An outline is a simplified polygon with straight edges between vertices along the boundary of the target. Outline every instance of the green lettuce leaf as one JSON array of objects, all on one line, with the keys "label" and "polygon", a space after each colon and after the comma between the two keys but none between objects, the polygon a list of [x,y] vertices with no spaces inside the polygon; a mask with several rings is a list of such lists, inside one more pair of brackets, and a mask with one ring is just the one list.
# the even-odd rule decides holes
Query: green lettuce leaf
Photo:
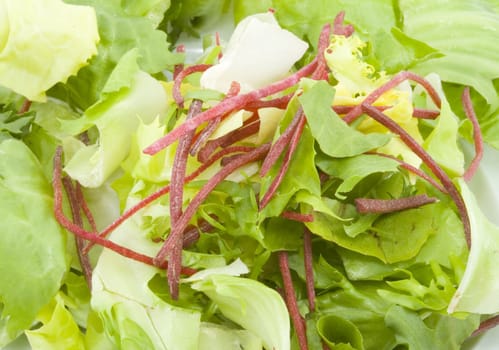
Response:
[{"label": "green lettuce leaf", "polygon": [[252,279],[223,275],[210,275],[203,280],[192,284],[192,288],[203,292],[215,302],[223,315],[259,337],[267,350],[282,350],[289,349],[290,345],[290,327],[287,309],[282,298],[277,292],[261,283]]},{"label": "green lettuce leaf", "polygon": [[[146,7],[143,1],[120,1],[78,0],[66,0],[68,3],[91,6],[95,9],[101,40],[97,48],[99,53],[91,60],[89,65],[80,71],[77,76],[70,78],[66,84],[58,84],[49,94],[67,102],[74,107],[79,109],[84,110],[99,100],[102,89],[106,84],[109,76],[124,54],[133,49],[138,49],[138,64],[144,72],[152,74],[158,73],[182,61],[183,57],[170,51],[166,34],[162,31],[155,29],[156,20],[147,17],[149,12],[143,12],[148,8],[155,13],[153,2],[149,1]],[[156,2],[157,6],[164,6]]]},{"label": "green lettuce leaf", "polygon": [[2,0],[0,5],[0,83],[31,100],[40,101],[46,101],[45,92],[58,82],[64,82],[72,75],[76,74],[81,67],[85,66],[90,58],[97,53],[96,45],[99,41],[99,37],[95,12],[93,8],[86,6],[75,6],[67,4],[59,0],[28,0],[10,1]]},{"label": "green lettuce leaf", "polygon": [[46,306],[39,317],[43,325],[35,330],[26,331],[26,335],[30,344],[33,349],[47,350],[51,349],[58,350],[85,350],[84,340],[83,335],[74,320],[71,314],[65,306],[62,298],[59,294],[53,301]]},{"label": "green lettuce leaf", "polygon": [[165,115],[167,107],[167,96],[162,84],[148,74],[140,70],[136,62],[138,55],[138,50],[132,50],[123,57],[104,88],[104,93],[101,100],[86,111],[84,117],[69,125],[75,124],[76,133],[83,131],[95,122],[99,133],[99,139],[97,143],[86,145],[75,139],[65,140],[65,151],[68,151],[69,158],[64,169],[72,178],[76,179],[83,185],[87,187],[97,187],[103,184],[112,173],[119,168],[120,164],[127,156],[130,149],[131,139],[139,124],[140,120],[145,123],[150,123],[156,118]]},{"label": "green lettuce leaf", "polygon": [[443,80],[473,87],[486,98],[488,103],[495,103],[499,100],[491,80],[499,78],[499,51],[496,44],[499,27],[499,15],[494,10],[490,1],[478,0],[439,0],[431,3],[420,0],[403,0],[398,2],[403,20],[403,31],[408,35],[424,42],[440,51],[444,56],[416,64],[413,68],[416,72],[424,75],[437,71]]},{"label": "green lettuce leaf", "polygon": [[42,307],[52,299],[59,288],[68,264],[66,253],[66,239],[53,215],[53,201],[50,184],[44,175],[38,161],[31,151],[20,141],[12,139],[0,142],[0,203],[1,211],[8,214],[0,223],[0,255],[2,259],[0,266],[0,301],[3,305],[2,320],[11,339],[15,337],[18,331],[29,327]]},{"label": "green lettuce leaf", "polygon": [[395,336],[398,344],[409,345],[408,349],[413,350],[436,349],[452,349],[456,350],[461,349],[461,344],[471,333],[478,325],[478,317],[474,316],[470,316],[468,320],[462,321],[445,315],[437,316],[439,320],[434,327],[429,327],[418,315],[409,312],[402,307],[394,304],[388,311],[385,317],[385,321],[387,326],[395,330]]},{"label": "green lettuce leaf", "polygon": [[[177,347],[188,350],[196,350],[198,346],[198,340],[200,328],[200,313],[195,310],[176,307],[165,302],[150,289],[149,282],[159,271],[157,268],[128,259],[108,250],[104,250],[100,256],[93,272],[92,285],[91,306],[101,320],[104,332],[117,348],[124,349],[136,349],[140,348],[165,350]],[[111,234],[111,240],[153,257],[159,249],[159,245],[149,240],[135,220],[129,220]],[[94,336],[100,333],[95,331]],[[94,340],[100,338],[96,336]]]},{"label": "green lettuce leaf", "polygon": [[454,296],[448,308],[448,312],[453,312],[462,311],[485,314],[493,314],[499,312],[499,301],[497,297],[499,290],[499,280],[496,278],[497,274],[497,265],[499,261],[499,227],[491,223],[481,211],[472,193],[464,181],[459,182],[461,193],[466,204],[470,218],[472,234],[472,243],[470,252],[464,275]]},{"label": "green lettuce leaf", "polygon": [[346,157],[360,154],[384,145],[389,141],[390,136],[386,134],[364,134],[345,124],[337,114],[331,109],[335,91],[327,82],[321,81],[315,83],[300,96],[299,99],[302,106],[312,133],[322,151],[327,154],[334,157]]}]

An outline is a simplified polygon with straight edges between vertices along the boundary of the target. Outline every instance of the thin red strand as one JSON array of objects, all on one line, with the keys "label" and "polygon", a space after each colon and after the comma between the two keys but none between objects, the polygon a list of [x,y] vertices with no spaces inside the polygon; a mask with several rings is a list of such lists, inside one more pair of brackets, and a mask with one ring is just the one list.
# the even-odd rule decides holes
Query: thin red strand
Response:
[{"label": "thin red strand", "polygon": [[471,122],[473,127],[473,135],[475,150],[475,155],[467,170],[464,173],[463,177],[466,181],[470,181],[478,169],[478,168],[483,157],[483,150],[484,144],[480,126],[472,104],[470,93],[470,89],[466,87],[462,95],[462,100],[465,113],[467,117]]},{"label": "thin red strand", "polygon": [[308,350],[308,346],[306,332],[306,326],[305,321],[300,314],[290,271],[289,267],[288,254],[284,250],[278,253],[279,265],[283,282],[285,300],[297,337],[300,350]]}]

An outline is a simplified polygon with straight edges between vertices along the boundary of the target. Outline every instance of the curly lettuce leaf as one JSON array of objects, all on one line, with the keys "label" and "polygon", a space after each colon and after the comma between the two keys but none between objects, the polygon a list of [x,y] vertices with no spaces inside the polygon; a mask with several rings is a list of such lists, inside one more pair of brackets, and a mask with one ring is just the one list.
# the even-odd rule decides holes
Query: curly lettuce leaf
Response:
[{"label": "curly lettuce leaf", "polygon": [[86,6],[77,6],[66,4],[60,0],[1,0],[0,8],[0,84],[5,86],[33,101],[46,101],[45,92],[59,82],[65,82],[71,76],[77,73],[97,51],[96,45],[99,41],[99,37],[95,12],[93,8]]},{"label": "curly lettuce leaf", "polygon": [[39,316],[40,321],[44,324],[38,329],[26,331],[27,338],[30,344],[33,349],[47,350],[51,349],[58,350],[85,350],[83,335],[68,309],[66,309],[63,299],[59,294],[42,310]]},{"label": "curly lettuce leaf", "polygon": [[84,110],[98,101],[103,88],[106,84],[109,76],[124,54],[133,49],[138,49],[138,64],[144,72],[152,74],[159,73],[183,60],[183,56],[170,51],[166,34],[162,31],[156,29],[154,22],[148,17],[148,12],[139,11],[141,1],[124,1],[120,2],[114,1],[84,0],[67,0],[68,3],[91,6],[95,9],[101,40],[97,48],[99,53],[91,60],[89,65],[81,70],[77,76],[70,78],[66,84],[59,84],[49,92],[50,95],[66,101],[74,107]]},{"label": "curly lettuce leaf", "polygon": [[132,135],[134,134],[141,120],[145,123],[151,123],[155,118],[165,115],[167,107],[167,96],[161,83],[146,73],[140,70],[136,62],[138,51],[133,49],[123,57],[104,88],[105,93],[100,101],[85,111],[85,116],[74,123],[77,131],[83,131],[94,122],[99,132],[99,138],[98,143],[86,145],[75,139],[65,140],[65,148],[70,155],[64,170],[73,178],[78,180],[81,184],[87,187],[98,187],[103,184],[110,175],[119,168],[120,164],[127,156],[130,149]]},{"label": "curly lettuce leaf", "polygon": [[2,259],[0,266],[0,302],[4,305],[1,317],[10,339],[14,338],[19,330],[29,328],[38,313],[55,295],[68,266],[65,237],[53,215],[53,201],[50,184],[45,177],[37,159],[23,142],[11,139],[0,142],[0,205],[2,213],[8,213],[0,223],[0,255]]}]

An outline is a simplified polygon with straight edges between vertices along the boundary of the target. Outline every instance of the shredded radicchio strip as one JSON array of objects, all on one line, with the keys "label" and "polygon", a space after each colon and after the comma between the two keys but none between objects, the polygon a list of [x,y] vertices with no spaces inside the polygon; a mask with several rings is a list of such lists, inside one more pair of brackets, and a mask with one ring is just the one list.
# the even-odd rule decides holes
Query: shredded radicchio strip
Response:
[{"label": "shredded radicchio strip", "polygon": [[391,155],[381,153],[373,152],[369,154],[374,154],[380,156],[392,159],[398,162],[402,168],[403,168],[411,172],[417,176],[425,180],[442,193],[447,194],[447,190],[439,183],[434,179],[420,169],[419,169],[404,161],[398,158]]},{"label": "shredded radicchio strip", "polygon": [[372,118],[389,129],[389,130],[398,135],[401,139],[428,167],[439,180],[446,189],[448,193],[455,203],[462,221],[466,240],[469,248],[471,245],[471,228],[469,216],[464,201],[455,185],[449,177],[429,154],[403,129],[394,121],[383,113],[379,111],[374,107],[364,103],[362,105],[362,110]]},{"label": "shredded radicchio strip", "polygon": [[[184,69],[184,65],[182,64],[178,64],[174,66],[173,77],[173,79],[176,79],[180,72]],[[179,53],[185,53],[185,45],[181,44],[176,48],[176,52]]]},{"label": "shredded radicchio strip", "polygon": [[393,199],[383,199],[361,198],[356,198],[355,201],[357,211],[362,214],[373,213],[377,214],[390,213],[407,209],[417,208],[427,204],[435,203],[438,199],[434,197],[429,197],[425,194]]},{"label": "shredded radicchio strip", "polygon": [[323,28],[319,37],[318,48],[318,60],[317,67],[311,78],[317,80],[327,80],[328,76],[328,67],[327,63],[325,59],[325,52],[330,43],[331,28],[330,24],[326,24]]},{"label": "shredded radicchio strip", "polygon": [[344,19],[345,13],[346,12],[342,11],[337,14],[337,15],[334,20],[334,25],[333,30],[334,34],[339,35],[343,35],[347,37],[351,36],[352,35],[354,31],[354,27],[351,25],[344,25]]},{"label": "shredded radicchio strip", "polygon": [[300,222],[304,223],[309,222],[313,222],[314,219],[312,214],[305,214],[292,211],[284,211],[281,213],[281,217],[291,220]]},{"label": "shredded radicchio strip", "polygon": [[146,148],[143,152],[150,155],[153,155],[165,148],[187,132],[195,129],[204,123],[220,115],[224,115],[232,111],[240,109],[245,105],[251,102],[267,97],[297,84],[301,78],[309,75],[315,70],[317,63],[317,57],[312,62],[302,68],[291,76],[262,88],[245,94],[241,94],[224,100],[213,107],[197,115],[196,117],[186,121],[175,129]]},{"label": "shredded radicchio strip", "polygon": [[300,349],[301,350],[308,350],[308,346],[306,332],[306,328],[305,321],[300,314],[296,298],[293,284],[289,267],[288,255],[286,251],[278,252],[278,257],[281,274],[283,280],[284,294],[285,300],[297,337]]},{"label": "shredded radicchio strip", "polygon": [[303,242],[304,252],[304,260],[305,274],[307,294],[309,304],[309,308],[310,312],[315,312],[315,293],[314,278],[313,263],[312,240],[312,233],[305,227],[304,234]]},{"label": "shredded radicchio strip", "polygon": [[473,134],[475,149],[475,155],[470,165],[463,175],[464,181],[470,181],[476,172],[479,166],[481,160],[483,156],[483,138],[481,132],[480,126],[473,107],[470,95],[470,91],[468,87],[466,87],[462,95],[462,100],[465,113],[467,117],[471,122],[473,126]]},{"label": "shredded radicchio strip", "polygon": [[189,66],[178,73],[174,80],[173,88],[172,93],[173,98],[179,107],[183,109],[184,99],[181,93],[181,85],[183,81],[187,76],[198,72],[202,72],[206,70],[212,66],[208,64],[199,64],[197,65]]},{"label": "shredded radicchio strip", "polygon": [[[227,117],[228,115],[224,116],[219,116],[216,118],[209,121],[208,123],[196,136],[190,151],[190,155],[194,156],[206,141],[213,133],[217,128],[223,119]],[[225,98],[229,98],[238,95],[240,91],[240,85],[237,81],[233,81],[227,94]]]},{"label": "shredded radicchio strip", "polygon": [[476,336],[495,327],[499,326],[499,315],[496,315],[484,321],[480,324],[479,328],[474,331],[471,336]]},{"label": "shredded radicchio strip", "polygon": [[[63,177],[62,182],[66,192],[70,206],[71,211],[72,215],[73,223],[82,228],[83,228],[83,221],[81,215],[81,207],[76,191],[76,189],[69,177]],[[92,267],[89,258],[88,254],[84,252],[85,242],[83,238],[79,236],[75,236],[76,248],[78,257],[83,274],[87,283],[87,285],[91,290],[92,282]]]},{"label": "shredded radicchio strip", "polygon": [[414,108],[413,111],[413,117],[421,119],[435,119],[440,115],[440,111],[436,110],[431,110],[418,108]]},{"label": "shredded radicchio strip", "polygon": [[262,108],[272,107],[281,109],[285,109],[294,95],[294,93],[290,93],[290,94],[272,99],[264,100],[259,100],[251,101],[244,106],[244,109],[251,110],[256,110]]},{"label": "shredded radicchio strip", "polygon": [[271,148],[267,156],[264,161],[260,170],[260,176],[265,176],[269,172],[272,167],[277,161],[284,150],[289,143],[297,126],[301,121],[303,117],[303,109],[300,107],[290,123],[279,137],[274,143]]},{"label": "shredded radicchio strip", "polygon": [[[183,198],[183,190],[186,174],[187,161],[191,144],[196,131],[192,130],[179,139],[179,143],[177,147],[173,163],[174,164],[171,176],[170,187],[170,217],[171,227],[174,228],[182,214]],[[177,282],[180,278],[182,263],[181,258],[183,242],[183,230],[179,231],[172,229],[172,233],[168,236],[167,241],[171,244],[170,257],[167,272],[168,279]],[[191,104],[186,119],[188,120],[200,113],[203,101],[194,99]],[[174,300],[178,298],[178,283],[169,283],[171,296]]]},{"label": "shredded radicchio strip", "polygon": [[27,99],[25,99],[18,112],[18,114],[22,114],[28,112],[31,106],[32,102],[31,100]]},{"label": "shredded radicchio strip", "polygon": [[254,122],[232,131],[216,139],[211,140],[206,143],[204,147],[199,150],[198,155],[198,160],[203,163],[207,161],[216,148],[221,147],[227,147],[252,135],[258,132],[260,125],[259,119]]},{"label": "shredded radicchio strip", "polygon": [[184,239],[183,246],[187,247],[197,242],[200,237],[200,232],[209,232],[213,231],[214,227],[208,222],[206,220],[202,220],[202,221],[198,223],[198,226],[190,225],[186,228],[183,234]]},{"label": "shredded radicchio strip", "polygon": [[[264,144],[242,155],[223,167],[212,177],[206,182],[193,199],[192,199],[180,218],[172,228],[170,235],[178,235],[177,231],[184,232],[190,221],[197,209],[217,185],[229,175],[239,168],[251,162],[261,159],[267,153],[270,146],[269,144]],[[154,264],[161,265],[170,253],[171,248],[170,241],[167,240],[154,259]],[[175,283],[179,284],[179,280],[168,280],[169,284]],[[181,262],[169,260],[169,264],[178,264]],[[171,286],[170,290],[174,289]]]},{"label": "shredded radicchio strip", "polygon": [[[87,231],[74,223],[65,216],[62,206],[63,206],[62,183],[61,177],[62,173],[62,147],[57,147],[54,159],[54,167],[52,184],[54,195],[54,216],[61,226],[76,235],[82,238],[111,250],[124,257],[149,265],[165,269],[167,264],[158,265],[153,263],[153,258],[135,251],[94,234],[94,233]],[[183,268],[183,273],[187,275],[191,275],[197,271],[190,268]]]},{"label": "shredded radicchio strip", "polygon": [[411,72],[406,71],[402,71],[393,77],[390,81],[371,92],[364,100],[362,104],[356,106],[343,118],[346,123],[350,124],[359,117],[362,113],[363,105],[371,105],[381,96],[386,92],[395,87],[401,83],[406,80],[411,80],[416,82],[423,86],[436,106],[440,109],[441,103],[440,97],[437,92],[433,87],[427,80],[420,76]]},{"label": "shredded radicchio strip", "polygon": [[302,112],[299,119],[298,124],[294,130],[294,132],[291,137],[288,148],[285,154],[282,165],[279,169],[279,171],[273,180],[271,184],[264,195],[261,199],[259,205],[260,209],[264,208],[270,201],[274,195],[283,179],[288,169],[291,162],[292,157],[297,147],[306,122],[306,118]]},{"label": "shredded radicchio strip", "polygon": [[92,230],[96,233],[98,232],[97,226],[95,220],[91,211],[87,204],[86,200],[85,200],[81,185],[77,181],[76,186],[76,194],[78,202],[79,203],[84,214]]}]

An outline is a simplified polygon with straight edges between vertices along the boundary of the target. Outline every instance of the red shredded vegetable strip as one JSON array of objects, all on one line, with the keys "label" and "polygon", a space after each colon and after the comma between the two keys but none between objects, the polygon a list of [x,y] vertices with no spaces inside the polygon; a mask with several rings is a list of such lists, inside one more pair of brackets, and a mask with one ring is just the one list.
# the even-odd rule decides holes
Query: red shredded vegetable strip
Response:
[{"label": "red shredded vegetable strip", "polygon": [[300,350],[308,350],[308,346],[306,332],[306,328],[305,321],[300,314],[296,298],[291,275],[289,267],[288,256],[287,252],[283,251],[278,252],[278,257],[281,274],[283,280],[284,294],[285,299],[286,303],[298,340]]},{"label": "red shredded vegetable strip", "polygon": [[471,122],[473,126],[473,134],[475,150],[475,155],[471,163],[468,168],[464,173],[463,177],[466,181],[470,181],[476,172],[479,166],[481,160],[483,156],[483,138],[481,133],[481,129],[473,107],[470,95],[470,91],[468,87],[466,87],[462,95],[462,98],[464,110],[467,117]]}]

